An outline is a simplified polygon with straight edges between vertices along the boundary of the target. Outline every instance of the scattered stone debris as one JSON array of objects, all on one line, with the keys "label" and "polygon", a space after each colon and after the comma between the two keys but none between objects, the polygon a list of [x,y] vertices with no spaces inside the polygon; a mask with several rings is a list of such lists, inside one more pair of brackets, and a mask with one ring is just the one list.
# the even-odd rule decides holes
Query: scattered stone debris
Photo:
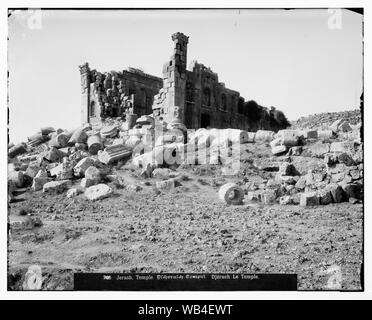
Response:
[{"label": "scattered stone debris", "polygon": [[[344,202],[357,203],[363,200],[363,143],[352,134],[360,128],[352,122],[333,120],[334,125],[321,129],[311,127],[284,129],[277,132],[266,130],[251,132],[238,129],[207,129],[203,128],[189,132],[181,122],[175,121],[168,123],[157,122],[153,116],[147,115],[138,118],[134,115],[122,120],[108,119],[97,125],[86,124],[72,131],[46,127],[28,138],[29,142],[9,146],[8,183],[8,200],[13,202],[16,189],[29,186],[35,192],[40,191],[57,194],[67,191],[66,198],[75,197],[80,191],[86,189],[86,197],[97,200],[111,194],[112,189],[101,182],[111,182],[117,188],[138,191],[138,185],[124,179],[114,172],[127,163],[139,172],[135,175],[144,179],[153,179],[162,181],[147,182],[148,186],[155,185],[158,190],[171,190],[178,186],[179,166],[212,166],[221,167],[221,172],[228,172],[235,158],[240,161],[240,153],[233,155],[234,147],[245,144],[256,144],[258,148],[270,148],[272,156],[260,158],[253,157],[252,163],[256,174],[264,175],[268,178],[256,183],[247,184],[244,188],[248,201],[258,201],[264,204],[273,204],[310,206]],[[227,203],[236,204],[242,201],[244,193],[239,186],[231,185],[232,193],[225,184],[220,191],[220,199]],[[160,135],[155,129],[159,127],[163,130]]]},{"label": "scattered stone debris", "polygon": [[80,191],[79,190],[78,188],[72,188],[68,190],[66,194],[67,199],[68,198],[72,198],[78,195]]},{"label": "scattered stone debris", "polygon": [[25,275],[24,281],[23,284],[23,290],[41,290],[43,282],[42,271],[40,266],[36,265],[31,265],[28,269]]},{"label": "scattered stone debris", "polygon": [[169,180],[160,181],[156,182],[156,187],[160,190],[169,190],[174,189],[176,185],[175,183],[175,179],[167,179]]},{"label": "scattered stone debris", "polygon": [[48,176],[46,170],[42,169],[40,169],[36,175],[33,180],[32,186],[32,190],[35,191],[37,191],[42,190],[44,185],[51,180]]},{"label": "scattered stone debris", "polygon": [[71,188],[71,181],[69,180],[63,180],[59,181],[51,181],[44,184],[43,188],[43,192],[48,193],[61,193],[68,189],[70,186]]},{"label": "scattered stone debris", "polygon": [[84,194],[87,198],[88,199],[92,201],[100,200],[110,196],[113,192],[113,190],[108,186],[104,184],[97,184],[86,189]]}]

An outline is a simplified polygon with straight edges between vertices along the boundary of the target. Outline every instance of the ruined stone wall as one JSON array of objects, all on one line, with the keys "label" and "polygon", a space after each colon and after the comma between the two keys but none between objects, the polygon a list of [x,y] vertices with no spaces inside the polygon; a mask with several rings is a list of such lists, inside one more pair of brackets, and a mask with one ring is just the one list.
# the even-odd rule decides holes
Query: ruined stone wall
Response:
[{"label": "ruined stone wall", "polygon": [[[245,102],[244,98],[240,96],[239,92],[226,88],[224,84],[218,81],[218,75],[209,68],[193,60],[186,71],[188,37],[181,33],[176,33],[171,36],[174,43],[174,52],[170,59],[163,67],[163,86],[154,98],[153,113],[154,117],[161,121],[172,122],[172,121],[181,122],[185,124],[187,128],[192,128],[196,129],[202,127],[227,128],[227,127],[251,130],[252,125],[248,120],[247,113],[244,108]],[[256,129],[262,127],[257,124]]]},{"label": "ruined stone wall", "polygon": [[[226,128],[228,127],[244,129],[248,130],[248,126],[242,114],[238,113],[243,111],[244,98],[240,96],[239,92],[226,88],[224,84],[218,81],[218,75],[209,68],[194,61],[188,67],[192,70],[187,72],[186,95],[186,113],[192,113],[188,115],[185,122],[186,126],[192,128],[209,127],[220,128]],[[242,105],[238,108],[239,103]]]},{"label": "ruined stone wall", "polygon": [[162,79],[145,73],[138,69],[132,68],[119,72],[114,71],[102,73],[95,70],[90,70],[88,63],[80,66],[82,94],[82,122],[95,123],[100,121],[108,117],[122,117],[126,114],[136,114],[139,116],[152,113],[153,98],[162,86]]},{"label": "ruined stone wall", "polygon": [[188,37],[181,33],[176,33],[172,35],[172,39],[175,45],[173,54],[168,62],[165,63],[163,67],[163,86],[154,98],[153,111],[154,117],[159,120],[163,120],[168,123],[176,121],[184,123],[185,116],[186,70]]},{"label": "ruined stone wall", "polygon": [[288,125],[276,122],[273,111],[260,106],[259,117],[253,118],[248,109],[250,104],[246,102],[239,92],[226,88],[224,83],[219,82],[218,75],[209,68],[195,61],[192,62],[186,70],[188,37],[182,33],[178,32],[171,36],[174,43],[173,53],[168,61],[164,64],[162,79],[145,73],[138,69],[130,68],[121,72],[114,71],[102,73],[90,69],[87,63],[80,67],[82,95],[82,122],[96,123],[106,118],[122,117],[127,114],[135,114],[139,116],[152,114],[156,120],[168,123],[176,122],[184,124],[187,128],[194,129],[211,127],[216,128],[235,128],[250,131],[256,131],[260,129],[277,130],[284,128]]}]

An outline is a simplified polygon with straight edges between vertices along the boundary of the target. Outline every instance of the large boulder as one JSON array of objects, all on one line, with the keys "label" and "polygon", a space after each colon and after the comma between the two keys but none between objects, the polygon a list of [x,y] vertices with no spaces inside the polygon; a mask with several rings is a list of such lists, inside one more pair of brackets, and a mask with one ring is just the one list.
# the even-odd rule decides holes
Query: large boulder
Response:
[{"label": "large boulder", "polygon": [[116,136],[118,132],[118,126],[114,124],[115,125],[104,126],[106,127],[101,128],[100,133],[101,136],[107,138]]},{"label": "large boulder", "polygon": [[284,162],[280,165],[279,169],[278,174],[282,176],[295,176],[299,174],[297,170],[294,165],[288,162]]},{"label": "large boulder", "polygon": [[328,143],[318,142],[314,144],[313,144],[308,147],[308,149],[313,156],[318,157],[323,157],[325,154],[330,152],[330,146]]},{"label": "large boulder", "polygon": [[314,192],[307,192],[301,194],[300,203],[301,206],[312,206],[319,205],[319,199],[316,193]]},{"label": "large boulder", "polygon": [[288,196],[284,196],[280,197],[279,202],[282,205],[287,205],[292,204],[294,203],[293,198],[293,197],[286,195]]},{"label": "large boulder", "polygon": [[85,144],[87,142],[88,136],[85,130],[82,129],[84,128],[80,128],[78,129],[77,129],[73,132],[71,137],[68,142],[68,145],[74,145],[77,143],[83,143]]},{"label": "large boulder", "polygon": [[354,198],[360,200],[364,199],[363,198],[363,185],[359,183],[351,183],[343,185],[343,188],[348,198]]},{"label": "large boulder", "polygon": [[348,153],[344,152],[340,154],[339,153],[337,157],[339,162],[345,164],[347,166],[351,166],[355,165],[355,162],[353,158]]},{"label": "large boulder", "polygon": [[55,176],[57,180],[63,180],[72,179],[73,177],[73,169],[72,165],[68,162],[63,162],[50,170],[50,174],[51,176]]},{"label": "large boulder", "polygon": [[261,201],[265,204],[272,204],[277,202],[278,193],[277,192],[275,189],[269,189],[262,191],[261,196]]},{"label": "large boulder", "polygon": [[272,150],[271,150],[274,155],[280,155],[288,151],[287,147],[284,145],[278,145],[280,146],[273,147]]},{"label": "large boulder", "polygon": [[96,161],[94,158],[89,157],[85,157],[79,161],[73,169],[74,171],[75,176],[80,177],[84,176],[86,170],[90,167],[94,165]]},{"label": "large boulder", "polygon": [[318,137],[318,131],[316,130],[306,130],[304,136],[308,139],[317,139]]},{"label": "large boulder", "polygon": [[94,185],[99,183],[101,180],[101,171],[97,168],[93,166],[90,166],[85,172],[84,176],[85,176],[84,180],[88,181],[88,186]]},{"label": "large boulder", "polygon": [[125,146],[126,146],[131,149],[133,150],[137,145],[141,143],[141,139],[137,136],[133,135],[131,136],[127,139],[125,141]]},{"label": "large boulder", "polygon": [[166,168],[157,168],[152,171],[152,176],[155,178],[165,178],[167,179],[176,176],[178,173],[170,169]]},{"label": "large boulder", "polygon": [[330,148],[330,152],[334,152],[347,153],[351,155],[353,155],[357,150],[357,143],[356,143],[352,141],[343,141],[341,142],[335,142],[331,143]]},{"label": "large boulder", "polygon": [[84,194],[89,200],[94,201],[103,199],[110,196],[113,192],[113,190],[108,186],[104,184],[96,184],[98,185],[91,186],[86,189],[84,193]]},{"label": "large boulder", "polygon": [[66,147],[70,138],[72,134],[72,131],[71,133],[65,132],[61,132],[61,133],[54,135],[50,141],[49,140],[49,145],[50,147],[61,148]]},{"label": "large boulder", "polygon": [[255,142],[269,142],[273,140],[275,135],[275,132],[267,130],[258,130],[255,135]]},{"label": "large boulder", "polygon": [[66,194],[67,199],[68,198],[72,198],[78,195],[80,191],[78,190],[80,189],[75,188],[71,188],[70,190],[69,188]]},{"label": "large boulder", "polygon": [[68,189],[72,186],[72,182],[69,180],[62,180],[60,181],[51,181],[44,184],[43,188],[43,192],[48,193],[61,193]]},{"label": "large boulder", "polygon": [[318,132],[318,139],[319,139],[323,141],[329,141],[331,139],[335,138],[336,135],[334,131],[330,130],[321,130],[319,131]]},{"label": "large boulder", "polygon": [[281,145],[281,137],[280,139],[279,137],[275,139],[270,142],[271,149],[272,148],[274,148]]},{"label": "large boulder", "polygon": [[42,288],[42,286],[43,280],[41,267],[37,265],[30,265],[24,277],[24,280],[22,285],[22,289],[26,291],[30,290],[34,291],[43,289]]},{"label": "large boulder", "polygon": [[298,190],[304,190],[306,186],[306,175],[302,176],[298,179],[298,180],[295,185],[295,188]]},{"label": "large boulder", "polygon": [[319,190],[318,193],[319,203],[322,205],[327,205],[333,202],[333,200],[332,195],[330,191],[325,189],[321,189],[323,190]]},{"label": "large boulder", "polygon": [[9,172],[8,173],[8,180],[10,180],[14,183],[16,187],[21,188],[23,187],[24,183],[24,172],[22,171],[11,171]]},{"label": "large boulder", "polygon": [[27,152],[27,145],[25,143],[21,143],[11,147],[8,151],[8,156],[11,158],[13,158],[19,155],[23,154]]},{"label": "large boulder", "polygon": [[133,165],[137,167],[144,168],[150,163],[154,168],[164,166],[179,164],[182,162],[183,150],[184,144],[168,144],[170,145],[159,146],[155,147],[152,151],[134,157],[132,160]]},{"label": "large boulder", "polygon": [[338,203],[343,202],[347,200],[347,196],[345,192],[341,186],[334,183],[330,183],[326,188],[326,190],[330,191],[330,192],[332,196],[333,202]]},{"label": "large boulder", "polygon": [[348,121],[341,119],[339,119],[334,122],[333,123],[330,127],[334,132],[340,131],[343,132],[347,132],[352,131],[352,127],[350,125]]},{"label": "large boulder", "polygon": [[280,144],[285,146],[288,147],[298,146],[300,142],[300,135],[297,131],[293,130],[280,130],[275,136],[275,137],[280,139]]},{"label": "large boulder", "polygon": [[38,172],[33,179],[32,187],[31,187],[33,191],[37,191],[42,190],[44,185],[51,180],[50,179],[48,176],[46,171],[42,169],[38,171]]},{"label": "large boulder", "polygon": [[175,188],[176,186],[176,180],[174,179],[167,179],[169,180],[165,180],[156,182],[156,187],[160,190],[170,190]]},{"label": "large boulder", "polygon": [[50,162],[59,162],[65,156],[64,153],[59,150],[55,147],[51,147],[46,153],[44,156],[44,158]]},{"label": "large boulder", "polygon": [[249,137],[248,132],[243,130],[237,129],[219,129],[216,136],[216,133],[215,136],[216,138],[224,139],[228,139],[233,143],[237,143],[241,144],[249,142]]}]

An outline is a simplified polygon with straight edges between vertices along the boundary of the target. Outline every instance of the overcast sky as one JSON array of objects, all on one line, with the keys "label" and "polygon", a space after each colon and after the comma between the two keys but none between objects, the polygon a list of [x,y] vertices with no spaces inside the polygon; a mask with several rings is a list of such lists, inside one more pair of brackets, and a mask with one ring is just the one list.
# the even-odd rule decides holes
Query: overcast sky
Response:
[{"label": "overcast sky", "polygon": [[122,70],[129,66],[142,68],[146,72],[161,77],[162,65],[171,57],[173,46],[170,34],[181,31],[189,37],[188,62],[196,60],[212,68],[219,76],[219,81],[225,83],[227,87],[238,91],[247,100],[255,100],[263,106],[274,106],[283,111],[290,120],[310,114],[354,109],[358,107],[362,86],[362,15],[343,10],[340,28],[329,28],[329,22],[336,22],[329,12],[323,9],[281,10],[243,10],[149,10],[113,11],[97,10],[87,11],[61,10],[42,11],[41,26],[29,11],[19,11],[9,17],[8,59],[10,76],[9,81],[10,137],[13,142],[26,141],[26,137],[35,133],[43,126],[53,126],[57,128],[70,129],[80,125],[80,78],[78,66],[87,60],[92,68],[99,71]]}]

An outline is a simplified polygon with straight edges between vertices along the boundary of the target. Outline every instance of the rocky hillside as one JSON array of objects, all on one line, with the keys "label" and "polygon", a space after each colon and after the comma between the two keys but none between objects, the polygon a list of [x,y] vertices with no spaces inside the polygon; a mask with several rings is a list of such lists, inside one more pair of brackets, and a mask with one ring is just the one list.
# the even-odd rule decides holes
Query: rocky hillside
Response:
[{"label": "rocky hillside", "polygon": [[359,109],[349,111],[331,112],[315,114],[304,117],[302,117],[295,121],[292,121],[291,124],[292,128],[296,129],[298,128],[321,129],[326,129],[330,127],[336,120],[344,120],[348,121],[350,125],[358,125],[361,121],[361,113]]},{"label": "rocky hillside", "polygon": [[[149,272],[170,273],[179,272],[204,273],[297,273],[299,290],[360,290],[362,286],[360,274],[363,257],[363,215],[364,181],[363,144],[354,117],[339,113],[313,116],[298,123],[307,127],[329,122],[325,130],[309,128],[248,132],[236,129],[201,129],[185,134],[186,128],[178,123],[170,123],[161,131],[151,116],[141,116],[132,129],[127,122],[114,121],[95,126],[85,125],[73,131],[44,127],[24,143],[8,147],[8,249],[8,290],[73,290],[73,272]],[[347,116],[348,121],[341,118],[340,114]]]}]

